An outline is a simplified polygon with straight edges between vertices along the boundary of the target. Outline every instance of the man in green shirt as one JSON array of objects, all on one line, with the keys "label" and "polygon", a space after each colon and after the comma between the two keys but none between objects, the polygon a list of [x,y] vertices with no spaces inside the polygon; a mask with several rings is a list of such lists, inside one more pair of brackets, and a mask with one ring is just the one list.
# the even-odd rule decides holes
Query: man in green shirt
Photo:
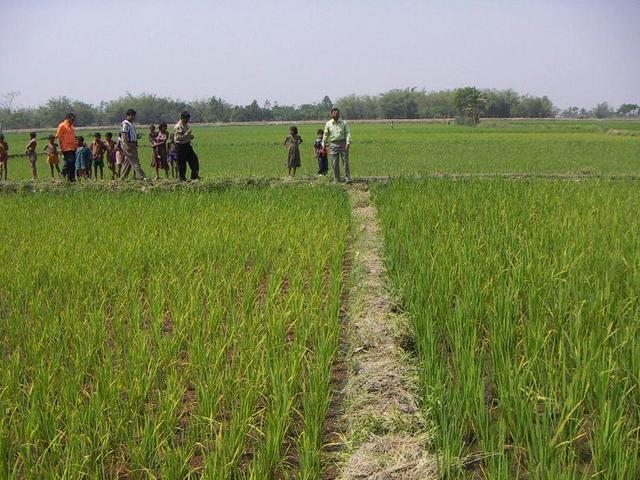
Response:
[{"label": "man in green shirt", "polygon": [[340,182],[340,158],[344,166],[345,174],[345,180],[348,184],[352,182],[349,165],[350,131],[345,121],[340,119],[340,110],[334,107],[331,111],[331,115],[332,119],[325,124],[322,145],[327,147],[332,162],[334,174],[336,181]]}]

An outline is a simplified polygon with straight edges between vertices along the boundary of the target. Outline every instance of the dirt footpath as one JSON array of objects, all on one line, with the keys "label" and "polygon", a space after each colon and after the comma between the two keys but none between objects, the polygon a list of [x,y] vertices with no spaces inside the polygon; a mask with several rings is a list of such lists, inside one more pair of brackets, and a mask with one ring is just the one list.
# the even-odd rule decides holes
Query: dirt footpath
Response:
[{"label": "dirt footpath", "polygon": [[352,244],[350,272],[348,283],[350,288],[344,325],[345,331],[343,350],[348,369],[346,381],[338,395],[341,399],[340,412],[335,423],[341,426],[341,437],[345,445],[337,455],[334,478],[345,480],[367,479],[374,480],[424,480],[437,478],[437,462],[427,449],[429,444],[428,425],[421,412],[419,402],[419,383],[412,328],[406,316],[395,311],[393,299],[388,289],[388,281],[383,259],[383,239],[377,219],[377,212],[366,184],[349,188],[352,205]]}]

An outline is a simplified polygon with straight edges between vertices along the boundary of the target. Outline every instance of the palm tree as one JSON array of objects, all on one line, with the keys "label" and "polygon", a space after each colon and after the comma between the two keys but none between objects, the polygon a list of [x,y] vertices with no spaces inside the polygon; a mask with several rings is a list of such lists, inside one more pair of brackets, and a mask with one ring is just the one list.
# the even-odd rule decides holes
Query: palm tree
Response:
[{"label": "palm tree", "polygon": [[480,113],[487,103],[487,98],[485,93],[474,87],[466,87],[455,90],[455,105],[460,115],[469,119],[474,125],[479,123]]}]

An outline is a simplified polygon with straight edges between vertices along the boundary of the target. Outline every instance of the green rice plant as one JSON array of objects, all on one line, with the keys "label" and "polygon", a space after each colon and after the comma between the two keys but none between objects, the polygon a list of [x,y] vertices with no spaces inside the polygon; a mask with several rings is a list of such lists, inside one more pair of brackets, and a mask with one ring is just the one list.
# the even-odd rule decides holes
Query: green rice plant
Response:
[{"label": "green rice plant", "polygon": [[640,474],[640,379],[638,339],[640,332],[640,233],[638,185],[633,181],[441,180],[414,182],[398,180],[374,190],[385,235],[390,273],[407,310],[413,317],[421,360],[425,410],[437,423],[437,444],[443,478],[568,478],[637,478]]},{"label": "green rice plant", "polygon": [[349,218],[348,198],[336,187],[283,187],[264,189],[231,188],[221,192],[103,192],[83,190],[54,193],[1,195],[6,214],[0,222],[0,408],[0,478],[188,478],[196,475],[205,478],[319,478],[321,471],[322,427],[330,395],[329,374],[339,337],[338,309],[343,285],[342,271]]}]

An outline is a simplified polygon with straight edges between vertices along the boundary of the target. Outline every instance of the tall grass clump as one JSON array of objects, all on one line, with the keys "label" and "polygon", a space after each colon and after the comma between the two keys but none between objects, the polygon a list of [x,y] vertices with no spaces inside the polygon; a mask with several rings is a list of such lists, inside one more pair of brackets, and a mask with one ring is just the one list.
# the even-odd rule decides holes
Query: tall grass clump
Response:
[{"label": "tall grass clump", "polygon": [[0,479],[87,478],[186,478],[194,474],[207,478],[320,478],[321,429],[329,401],[329,370],[338,344],[338,314],[342,285],[342,268],[349,217],[348,199],[339,188],[280,188],[246,190],[231,188],[223,192],[125,193],[113,194],[95,191],[1,196],[4,213],[0,223]]},{"label": "tall grass clump", "polygon": [[513,478],[560,479],[593,478],[627,479],[640,478],[640,226],[638,185],[634,182],[586,181],[433,180],[420,182],[396,181],[376,189],[376,198],[385,235],[390,273],[414,322],[422,368],[424,407],[437,426],[436,441],[443,478]]}]

